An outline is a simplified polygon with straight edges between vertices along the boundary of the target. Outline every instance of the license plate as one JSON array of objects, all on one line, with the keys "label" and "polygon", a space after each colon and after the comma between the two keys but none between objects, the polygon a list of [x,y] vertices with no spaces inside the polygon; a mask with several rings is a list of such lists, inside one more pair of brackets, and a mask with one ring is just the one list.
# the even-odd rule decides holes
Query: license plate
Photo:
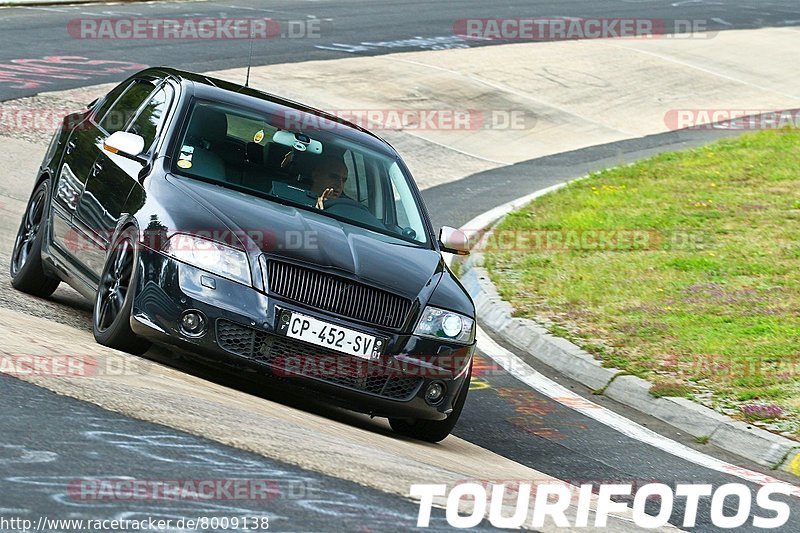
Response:
[{"label": "license plate", "polygon": [[279,325],[279,332],[291,338],[368,360],[374,360],[379,358],[385,345],[385,340],[380,338],[330,323],[305,315],[288,311],[283,311],[280,316]]}]

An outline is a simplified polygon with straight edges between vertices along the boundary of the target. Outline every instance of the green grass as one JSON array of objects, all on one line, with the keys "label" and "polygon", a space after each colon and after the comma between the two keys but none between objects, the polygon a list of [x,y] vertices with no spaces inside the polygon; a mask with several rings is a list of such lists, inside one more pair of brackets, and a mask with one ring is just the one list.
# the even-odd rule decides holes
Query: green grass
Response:
[{"label": "green grass", "polygon": [[659,379],[654,383],[650,389],[650,394],[655,397],[687,397],[691,395],[693,389],[688,385],[681,381],[673,379]]},{"label": "green grass", "polygon": [[[496,230],[498,236],[486,243],[486,265],[502,296],[513,303],[518,316],[533,318],[587,349],[607,365],[652,380],[684,384],[681,396],[699,392],[703,402],[721,409],[734,409],[742,402],[757,400],[779,404],[797,424],[793,429],[800,437],[800,131],[782,130],[752,134],[691,151],[665,154],[637,164],[601,172],[538,200],[507,217]],[[602,246],[597,245],[599,234],[608,238]]]}]

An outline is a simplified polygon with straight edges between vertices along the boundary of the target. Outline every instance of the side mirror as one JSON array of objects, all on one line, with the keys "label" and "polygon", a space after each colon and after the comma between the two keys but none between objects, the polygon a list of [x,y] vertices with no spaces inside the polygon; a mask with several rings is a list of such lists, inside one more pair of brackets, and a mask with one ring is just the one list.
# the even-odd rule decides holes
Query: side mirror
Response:
[{"label": "side mirror", "polygon": [[97,103],[99,99],[100,98],[96,98],[88,104],[86,105],[87,109],[93,109],[94,107]]},{"label": "side mirror", "polygon": [[463,231],[447,226],[443,226],[440,231],[439,241],[442,251],[459,255],[469,255],[470,245],[468,237]]},{"label": "side mirror", "polygon": [[118,131],[109,136],[104,142],[103,146],[104,150],[140,162],[144,161],[140,156],[144,149],[145,141],[141,136],[127,132]]}]

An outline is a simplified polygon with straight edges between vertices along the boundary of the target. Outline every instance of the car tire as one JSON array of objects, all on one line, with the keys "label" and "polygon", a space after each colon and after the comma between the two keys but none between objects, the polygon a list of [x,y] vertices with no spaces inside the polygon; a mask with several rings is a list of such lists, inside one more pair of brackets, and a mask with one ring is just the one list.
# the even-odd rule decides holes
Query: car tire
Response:
[{"label": "car tire", "polygon": [[42,243],[46,232],[43,226],[50,188],[49,180],[43,180],[34,190],[29,200],[18,231],[10,263],[11,284],[16,289],[29,294],[40,297],[48,297],[54,292],[60,283],[60,279],[49,276],[45,272],[41,256]]},{"label": "car tire", "polygon": [[96,340],[99,344],[137,355],[143,354],[150,346],[150,342],[137,336],[132,330],[130,324],[131,309],[133,304],[136,258],[136,240],[132,231],[123,231],[114,241],[110,248],[99,282],[92,315],[93,333]]},{"label": "car tire", "polygon": [[456,400],[451,414],[445,420],[433,420],[398,418],[389,418],[390,425],[394,431],[402,435],[416,439],[433,443],[439,442],[448,436],[455,426],[460,416],[464,406],[469,388],[471,377],[471,363],[469,371]]}]

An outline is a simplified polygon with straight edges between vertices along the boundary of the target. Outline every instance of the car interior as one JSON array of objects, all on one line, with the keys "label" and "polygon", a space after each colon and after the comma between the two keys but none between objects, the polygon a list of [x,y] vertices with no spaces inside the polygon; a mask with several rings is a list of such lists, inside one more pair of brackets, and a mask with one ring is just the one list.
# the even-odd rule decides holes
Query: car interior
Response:
[{"label": "car interior", "polygon": [[415,202],[408,191],[400,198],[399,185],[408,187],[401,170],[386,157],[371,153],[328,132],[314,134],[315,139],[298,132],[290,135],[259,117],[210,103],[196,103],[178,157],[180,172],[187,175],[220,182],[264,194],[269,194],[310,207],[316,205],[317,195],[310,191],[312,184],[311,175],[322,154],[341,158],[348,170],[342,198],[326,202],[326,212],[364,225],[381,229],[418,242],[425,242],[424,227],[415,206],[415,216],[409,216],[407,204]]}]

